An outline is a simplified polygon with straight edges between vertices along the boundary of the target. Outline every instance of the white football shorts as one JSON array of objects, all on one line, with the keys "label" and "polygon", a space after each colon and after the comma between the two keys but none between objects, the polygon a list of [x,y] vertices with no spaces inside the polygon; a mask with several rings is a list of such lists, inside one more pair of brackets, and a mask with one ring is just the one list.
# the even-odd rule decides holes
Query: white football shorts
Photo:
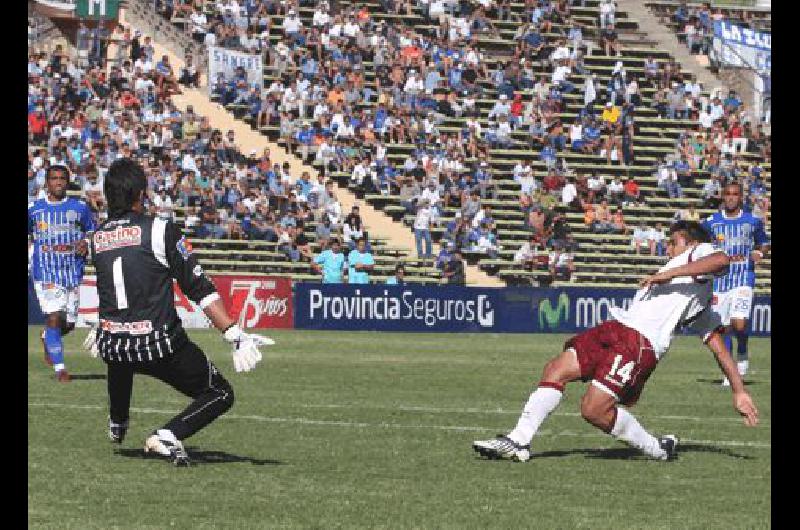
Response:
[{"label": "white football shorts", "polygon": [[76,323],[79,304],[79,287],[67,288],[50,283],[38,282],[34,282],[34,287],[42,312],[46,314],[50,314],[56,312],[65,312],[67,322]]},{"label": "white football shorts", "polygon": [[753,298],[753,288],[746,286],[741,286],[722,293],[714,293],[712,307],[713,311],[719,315],[721,320],[724,325],[729,325],[732,319],[749,319],[751,311]]}]

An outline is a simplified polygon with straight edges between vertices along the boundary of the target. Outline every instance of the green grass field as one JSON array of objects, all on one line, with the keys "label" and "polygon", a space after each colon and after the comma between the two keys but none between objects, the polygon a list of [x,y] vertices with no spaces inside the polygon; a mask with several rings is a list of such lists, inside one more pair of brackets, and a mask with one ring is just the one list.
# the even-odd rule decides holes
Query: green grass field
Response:
[{"label": "green grass field", "polygon": [[43,363],[38,328],[29,327],[28,525],[35,528],[375,528],[761,528],[770,526],[771,425],[770,404],[771,354],[769,340],[751,339],[752,369],[749,387],[761,411],[761,425],[747,429],[733,410],[730,391],[719,387],[721,376],[710,353],[693,337],[680,337],[652,376],[634,413],[654,434],[675,433],[683,440],[676,462],[651,462],[585,423],[577,413],[582,384],[569,385],[565,400],[534,439],[532,460],[524,464],[478,459],[470,443],[511,429],[546,360],[560,349],[564,335],[391,334],[293,331],[269,333],[277,340],[255,372],[235,374],[227,346],[213,330],[191,333],[235,387],[237,401],[229,413],[185,443],[196,465],[178,470],[165,461],[143,458],[142,445],[148,433],[186,405],[187,399],[159,382],[136,376],[129,434],[120,448],[106,438],[107,401],[104,363],[78,351],[85,331],[66,337],[67,367],[78,378],[69,384],[55,384],[51,369]]}]

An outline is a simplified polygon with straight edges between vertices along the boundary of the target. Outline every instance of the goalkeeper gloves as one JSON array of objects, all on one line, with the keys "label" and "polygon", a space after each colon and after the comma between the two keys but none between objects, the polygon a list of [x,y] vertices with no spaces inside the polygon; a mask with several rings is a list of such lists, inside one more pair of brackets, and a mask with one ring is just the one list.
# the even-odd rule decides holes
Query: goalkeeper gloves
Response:
[{"label": "goalkeeper gloves", "polygon": [[88,351],[93,358],[97,357],[99,353],[98,347],[96,341],[96,334],[97,336],[96,327],[92,326],[85,339],[83,343],[83,347]]},{"label": "goalkeeper gloves", "polygon": [[275,345],[275,343],[272,339],[256,334],[249,334],[244,332],[238,325],[234,324],[224,332],[224,336],[225,340],[232,344],[234,349],[232,353],[235,371],[238,372],[253,370],[258,362],[262,360],[262,355],[258,348],[261,346]]}]

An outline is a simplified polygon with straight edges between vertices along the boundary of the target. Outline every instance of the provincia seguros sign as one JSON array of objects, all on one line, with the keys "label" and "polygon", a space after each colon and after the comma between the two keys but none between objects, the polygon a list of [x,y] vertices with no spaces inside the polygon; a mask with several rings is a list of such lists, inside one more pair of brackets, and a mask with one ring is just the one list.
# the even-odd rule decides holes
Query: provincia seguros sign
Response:
[{"label": "provincia seguros sign", "polygon": [[[635,292],[633,289],[537,288],[476,288],[453,286],[296,284],[295,289],[295,327],[305,329],[435,332],[454,332],[575,333],[595,326],[609,319],[611,307],[629,308]],[[750,321],[753,335],[769,335],[771,330],[771,309],[769,297],[755,297]]]},{"label": "provincia seguros sign", "polygon": [[315,329],[353,329],[399,331],[472,331],[495,329],[497,316],[497,299],[490,293],[460,288],[435,288],[416,286],[297,284],[295,295],[295,327]]}]

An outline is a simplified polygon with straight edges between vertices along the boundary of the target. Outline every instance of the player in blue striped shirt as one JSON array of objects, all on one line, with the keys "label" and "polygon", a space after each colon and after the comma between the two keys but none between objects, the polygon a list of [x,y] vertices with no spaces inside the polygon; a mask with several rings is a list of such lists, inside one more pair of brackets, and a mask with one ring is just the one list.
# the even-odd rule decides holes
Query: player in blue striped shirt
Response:
[{"label": "player in blue striped shirt", "polygon": [[47,197],[30,203],[28,209],[28,234],[31,247],[31,274],[41,309],[46,315],[46,325],[42,335],[45,349],[45,361],[54,366],[57,380],[66,383],[71,379],[65,369],[62,338],[74,328],[77,316],[79,286],[83,276],[88,244],[87,235],[95,229],[95,224],[86,202],[65,196],[69,172],[65,166],[53,165],[47,170],[45,184]]},{"label": "player in blue striped shirt", "polygon": [[[749,367],[747,344],[748,339],[747,322],[750,317],[755,281],[755,266],[769,251],[769,241],[764,228],[763,220],[743,210],[743,189],[741,183],[733,182],[727,184],[723,189],[723,205],[722,210],[709,216],[704,223],[705,227],[711,231],[718,247],[725,251],[731,260],[727,274],[717,277],[714,281],[714,298],[712,306],[713,310],[720,315],[723,324],[728,326],[725,341],[729,351],[733,352],[732,330],[737,339],[737,366],[740,374],[745,376]],[[729,383],[726,377],[723,383],[726,387]]]}]

